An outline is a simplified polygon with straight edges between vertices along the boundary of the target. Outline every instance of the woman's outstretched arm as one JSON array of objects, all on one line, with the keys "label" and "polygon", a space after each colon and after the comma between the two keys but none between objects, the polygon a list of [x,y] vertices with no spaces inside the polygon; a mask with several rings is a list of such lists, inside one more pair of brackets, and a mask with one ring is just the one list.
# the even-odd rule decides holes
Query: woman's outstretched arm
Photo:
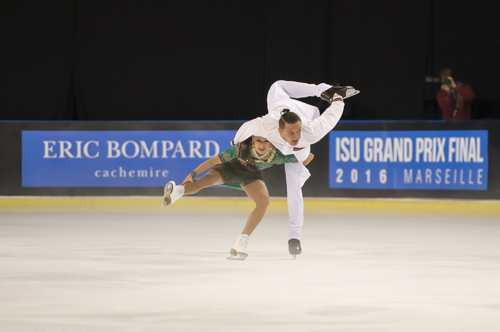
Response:
[{"label": "woman's outstretched arm", "polygon": [[[216,156],[212,158],[207,160],[199,165],[194,171],[197,175],[204,172],[214,166],[221,163],[221,160],[219,156]],[[185,178],[185,179],[182,183],[183,185],[188,182],[193,183],[193,177],[191,173]]]}]

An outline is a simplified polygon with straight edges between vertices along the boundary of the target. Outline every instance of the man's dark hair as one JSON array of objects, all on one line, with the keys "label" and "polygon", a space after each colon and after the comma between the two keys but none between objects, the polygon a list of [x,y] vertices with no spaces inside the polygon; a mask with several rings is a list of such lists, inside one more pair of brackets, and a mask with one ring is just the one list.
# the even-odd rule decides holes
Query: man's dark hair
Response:
[{"label": "man's dark hair", "polygon": [[440,72],[440,73],[441,78],[447,78],[449,76],[453,77],[453,72],[451,68],[443,68]]},{"label": "man's dark hair", "polygon": [[282,114],[279,120],[279,127],[282,131],[285,127],[285,123],[290,124],[294,124],[301,121],[300,117],[295,113],[290,111],[289,109],[285,109],[281,110]]}]

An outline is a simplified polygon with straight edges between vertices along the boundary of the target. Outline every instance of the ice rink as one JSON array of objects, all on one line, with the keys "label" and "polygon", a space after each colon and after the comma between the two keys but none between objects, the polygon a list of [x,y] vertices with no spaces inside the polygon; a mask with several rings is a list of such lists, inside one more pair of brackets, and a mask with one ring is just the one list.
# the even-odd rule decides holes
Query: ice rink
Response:
[{"label": "ice rink", "polygon": [[0,212],[0,331],[103,331],[429,331],[500,331],[500,218],[494,216],[484,217],[383,215],[372,216],[365,213],[337,214],[307,214],[302,236],[303,254],[293,261],[287,250],[287,214],[269,213],[251,237],[247,261],[226,261],[230,247],[243,227],[248,213],[165,211],[148,213],[126,212]]}]

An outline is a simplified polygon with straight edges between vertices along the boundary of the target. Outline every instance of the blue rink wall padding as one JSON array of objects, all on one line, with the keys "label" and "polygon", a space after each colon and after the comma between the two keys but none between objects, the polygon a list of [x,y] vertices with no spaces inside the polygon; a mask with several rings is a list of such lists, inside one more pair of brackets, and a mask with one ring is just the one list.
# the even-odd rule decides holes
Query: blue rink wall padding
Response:
[{"label": "blue rink wall padding", "polygon": [[[0,121],[0,152],[2,159],[0,166],[0,196],[147,196],[162,195],[164,184],[171,179],[179,183],[200,163],[230,147],[230,141],[242,122],[234,121],[192,121],[88,122],[82,121],[54,122]],[[316,159],[308,166],[312,175],[303,187],[304,197],[428,198],[500,199],[500,134],[498,130],[500,120],[457,122],[427,121],[341,121],[330,134],[311,147]],[[279,165],[263,171],[271,196],[287,196],[283,166]],[[198,196],[245,196],[244,192],[218,187],[204,189]]]}]

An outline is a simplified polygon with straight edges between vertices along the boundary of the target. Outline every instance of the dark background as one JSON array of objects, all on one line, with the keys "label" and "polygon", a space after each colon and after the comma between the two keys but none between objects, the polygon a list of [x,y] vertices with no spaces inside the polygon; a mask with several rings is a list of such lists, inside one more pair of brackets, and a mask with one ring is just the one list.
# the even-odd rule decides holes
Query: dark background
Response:
[{"label": "dark background", "polygon": [[498,50],[500,46],[498,17],[500,1],[422,0],[417,2],[399,1],[256,0],[250,1],[218,0],[205,1],[111,0],[1,0],[0,5],[0,120],[241,120],[254,118],[267,112],[265,99],[267,90],[275,80],[282,79],[314,83],[339,81],[354,86],[363,92],[346,103],[345,119],[440,119],[434,98],[439,85],[424,83],[425,76],[437,76],[441,67],[453,67],[456,79],[471,85],[477,96],[473,109],[473,118],[499,118]]}]

